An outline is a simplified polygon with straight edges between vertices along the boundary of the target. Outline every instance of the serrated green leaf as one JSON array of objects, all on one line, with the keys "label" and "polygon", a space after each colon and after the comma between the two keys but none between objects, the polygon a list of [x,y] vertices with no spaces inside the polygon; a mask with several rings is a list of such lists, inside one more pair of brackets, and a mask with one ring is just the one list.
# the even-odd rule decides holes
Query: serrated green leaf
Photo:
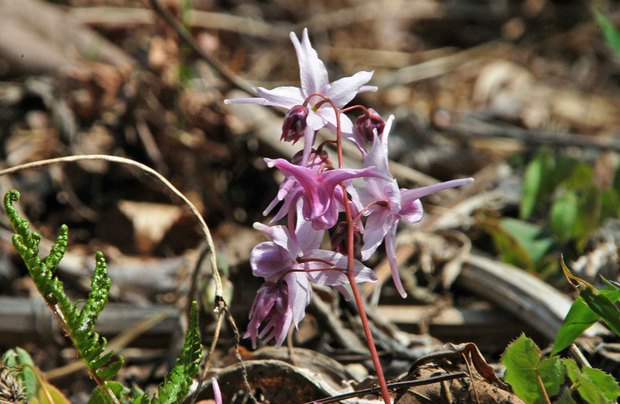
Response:
[{"label": "serrated green leaf", "polygon": [[[552,350],[550,355],[556,355],[560,352],[568,347],[579,336],[592,325],[599,320],[599,316],[594,312],[590,308],[585,302],[582,297],[577,297],[571,306],[556,336]],[[612,302],[617,302],[620,298],[620,290],[602,289],[598,291]]]},{"label": "serrated green leaf", "polygon": [[566,359],[562,360],[571,381],[583,399],[592,404],[599,404],[616,403],[619,396],[620,398],[620,388],[617,382],[613,377],[598,369],[590,368],[586,368],[582,371],[572,359]]},{"label": "serrated green leaf", "polygon": [[552,206],[550,214],[550,223],[553,234],[557,241],[561,244],[568,242],[573,237],[573,229],[575,226],[579,214],[576,194],[571,191],[565,191],[555,202]]},{"label": "serrated green leaf", "polygon": [[141,399],[147,402],[172,404],[182,401],[188,391],[194,376],[198,373],[203,349],[200,338],[200,334],[198,324],[198,306],[196,301],[193,301],[190,312],[188,328],[186,333],[183,347],[179,355],[176,360],[175,365],[158,387],[158,396],[151,401],[144,394]]},{"label": "serrated green leaf", "polygon": [[558,357],[554,356],[547,358],[540,361],[537,367],[538,372],[543,382],[546,391],[549,397],[551,397],[559,393],[560,388],[563,382],[564,382],[565,374],[563,366]]},{"label": "serrated green leaf", "polygon": [[507,369],[503,379],[513,388],[516,395],[527,403],[545,403],[545,395],[539,383],[539,377],[542,379],[544,387],[548,394],[554,394],[558,392],[564,377],[564,373],[557,357],[549,358],[541,361],[539,349],[531,339],[522,334],[519,338],[509,345],[502,356],[501,361]]}]

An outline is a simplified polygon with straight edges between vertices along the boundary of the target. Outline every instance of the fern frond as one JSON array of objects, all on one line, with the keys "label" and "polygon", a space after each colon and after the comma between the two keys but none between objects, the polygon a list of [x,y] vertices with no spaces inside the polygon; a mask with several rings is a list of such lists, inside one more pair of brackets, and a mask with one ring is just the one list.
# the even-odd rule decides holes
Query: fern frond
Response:
[{"label": "fern frond", "polygon": [[20,216],[13,204],[19,200],[19,192],[12,190],[5,194],[4,205],[6,214],[16,234],[12,238],[13,244],[24,262],[38,290],[54,312],[86,365],[90,373],[100,385],[114,376],[124,361],[122,357],[115,361],[112,353],[104,354],[108,342],[93,330],[99,314],[107,303],[111,284],[102,252],[98,252],[96,256],[96,265],[91,283],[91,289],[87,299],[81,307],[70,300],[64,290],[63,284],[54,274],[67,249],[68,239],[68,229],[66,225],[61,226],[58,232],[56,241],[53,245],[48,256],[39,259],[39,245],[42,237],[35,232],[31,232],[28,221]]},{"label": "fern frond", "polygon": [[193,301],[191,307],[188,328],[185,338],[183,348],[177,358],[174,366],[159,386],[157,397],[150,400],[146,394],[139,398],[135,403],[170,404],[182,402],[188,392],[194,376],[198,373],[201,360],[203,347],[201,343],[198,321],[197,301]]}]

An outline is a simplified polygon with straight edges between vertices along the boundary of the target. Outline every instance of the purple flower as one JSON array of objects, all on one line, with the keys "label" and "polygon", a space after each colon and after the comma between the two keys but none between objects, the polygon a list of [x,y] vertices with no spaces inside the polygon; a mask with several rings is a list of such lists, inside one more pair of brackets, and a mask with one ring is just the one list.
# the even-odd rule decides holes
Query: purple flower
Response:
[{"label": "purple flower", "polygon": [[[307,159],[314,141],[314,136],[316,131],[326,126],[336,128],[336,114],[333,108],[320,97],[316,96],[308,100],[311,95],[319,94],[329,99],[339,108],[346,106],[359,92],[376,91],[376,87],[366,85],[372,77],[373,72],[363,71],[330,83],[328,77],[327,69],[310,43],[307,29],[303,29],[301,43],[294,33],[290,34],[296,53],[299,65],[301,88],[288,86],[278,87],[271,90],[260,87],[256,88],[258,98],[244,98],[225,100],[226,103],[249,103],[286,108],[288,110],[299,105],[306,105],[310,108],[306,121],[307,125],[304,131],[305,142],[304,149],[304,161]],[[344,115],[340,117],[342,134],[353,139],[353,125],[350,119]]]},{"label": "purple flower", "polygon": [[[252,339],[252,343],[255,348],[257,338],[264,338],[267,342],[275,337],[276,345],[281,345],[292,324],[297,327],[305,313],[305,308],[309,303],[312,295],[310,280],[318,284],[341,287],[349,282],[346,275],[347,257],[336,252],[319,249],[325,231],[313,229],[309,221],[299,220],[293,234],[284,226],[268,226],[255,222],[254,227],[269,236],[272,240],[260,243],[251,251],[250,262],[254,276],[265,278],[265,282],[258,292],[250,312],[250,321],[245,337]],[[354,261],[353,268],[356,282],[367,282],[376,280],[374,273],[359,261]]]},{"label": "purple flower", "polygon": [[407,297],[399,276],[396,258],[396,233],[398,224],[401,219],[411,223],[419,222],[423,215],[423,209],[419,198],[442,190],[459,186],[472,182],[472,178],[453,180],[415,189],[399,189],[396,180],[391,177],[388,166],[387,145],[388,137],[394,117],[390,116],[385,126],[382,137],[375,137],[371,150],[364,159],[364,167],[374,166],[380,172],[390,177],[389,179],[365,177],[364,188],[359,189],[354,197],[360,211],[365,210],[366,221],[361,252],[363,261],[369,259],[383,240],[390,266],[393,280],[396,288],[402,297]]},{"label": "purple flower", "polygon": [[264,159],[270,167],[276,167],[288,178],[295,178],[295,182],[287,182],[287,189],[281,188],[277,198],[285,202],[274,220],[278,220],[285,215],[300,197],[303,202],[303,215],[304,219],[311,221],[315,229],[327,229],[332,227],[336,224],[342,199],[342,189],[338,186],[341,182],[360,177],[385,177],[383,173],[377,172],[372,166],[361,169],[336,169],[320,171],[310,168],[293,164],[283,159]]},{"label": "purple flower", "polygon": [[[311,293],[311,287],[309,280],[305,274],[296,272],[289,272],[281,281],[275,282],[266,281],[258,291],[250,311],[250,322],[243,338],[251,338],[253,348],[257,347],[257,338],[264,339],[265,343],[275,338],[276,346],[281,346],[292,324],[298,325],[304,315],[306,306],[310,303]],[[260,328],[263,323],[262,331]]]}]

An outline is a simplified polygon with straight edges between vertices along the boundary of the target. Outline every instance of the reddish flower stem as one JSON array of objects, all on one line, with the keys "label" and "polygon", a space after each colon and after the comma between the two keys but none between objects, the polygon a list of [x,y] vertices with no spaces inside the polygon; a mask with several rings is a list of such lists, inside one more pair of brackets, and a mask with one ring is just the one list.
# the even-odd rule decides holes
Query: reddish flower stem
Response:
[{"label": "reddish flower stem", "polygon": [[[343,201],[347,225],[347,275],[359,313],[366,339],[377,377],[380,388],[381,394],[385,404],[391,404],[391,399],[383,371],[374,341],[365,309],[363,300],[356,283],[354,269],[354,237],[355,225],[349,204],[349,200],[344,182],[340,183],[343,192]],[[326,102],[330,104],[335,111],[336,121],[338,167],[343,169],[343,156],[341,134],[340,111],[333,102],[320,94],[315,94],[322,98]]]}]

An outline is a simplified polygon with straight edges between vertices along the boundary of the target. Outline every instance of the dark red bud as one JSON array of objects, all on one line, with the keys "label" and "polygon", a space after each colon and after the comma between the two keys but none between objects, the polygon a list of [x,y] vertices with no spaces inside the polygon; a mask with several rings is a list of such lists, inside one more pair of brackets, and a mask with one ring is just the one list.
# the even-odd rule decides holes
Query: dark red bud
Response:
[{"label": "dark red bud", "polygon": [[303,137],[307,124],[306,119],[309,111],[308,108],[302,105],[296,105],[288,111],[284,119],[282,130],[281,141],[289,141],[295,143]]},{"label": "dark red bud", "polygon": [[359,140],[364,139],[370,142],[374,140],[376,130],[377,135],[381,135],[385,126],[385,122],[377,112],[373,109],[369,107],[368,113],[360,116],[355,120],[354,127],[355,132]]},{"label": "dark red bud", "polygon": [[[331,246],[332,250],[341,254],[346,255],[348,254],[347,242],[347,238],[348,226],[346,222],[339,222],[337,225],[335,230],[331,237]],[[354,257],[357,259],[361,259],[361,254],[362,236],[361,232],[356,225],[354,232]]]}]

